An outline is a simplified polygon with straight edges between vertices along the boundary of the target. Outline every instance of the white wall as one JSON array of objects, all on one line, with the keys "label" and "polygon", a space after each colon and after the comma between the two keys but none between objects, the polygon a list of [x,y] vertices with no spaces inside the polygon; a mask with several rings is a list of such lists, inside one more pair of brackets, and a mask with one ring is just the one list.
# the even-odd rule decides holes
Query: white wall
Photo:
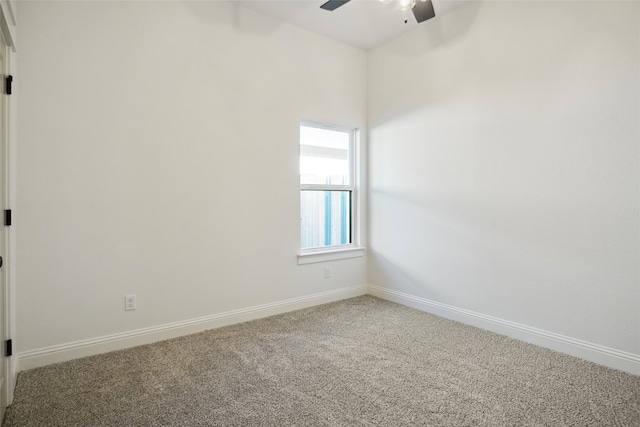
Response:
[{"label": "white wall", "polygon": [[[18,245],[17,346],[20,353],[71,343],[360,285],[366,282],[365,259],[359,258],[331,262],[332,278],[324,279],[323,264],[298,265],[296,256],[299,243],[298,122],[303,119],[364,128],[366,122],[366,53],[223,2],[44,2],[20,2],[20,73],[16,81],[20,96],[19,122],[20,130],[17,225],[20,231]],[[138,310],[124,312],[124,294],[137,294]]]},{"label": "white wall", "polygon": [[[368,104],[370,138],[369,283],[501,319],[640,355],[640,157],[639,10],[636,2],[474,2],[370,52],[368,58],[363,52],[223,2],[45,2],[20,2],[20,72],[16,77],[20,129],[18,196],[14,217],[19,236],[17,251],[17,346],[19,355],[219,313],[338,290],[365,283],[365,258],[331,262],[332,279],[323,279],[323,264],[297,265],[298,227],[297,123],[301,118],[364,128]],[[124,313],[123,295],[137,293],[139,310]]]},{"label": "white wall", "polygon": [[371,51],[369,61],[370,190],[369,229],[369,282],[382,288],[640,356],[640,97],[640,5],[636,2],[487,2],[470,4]]}]

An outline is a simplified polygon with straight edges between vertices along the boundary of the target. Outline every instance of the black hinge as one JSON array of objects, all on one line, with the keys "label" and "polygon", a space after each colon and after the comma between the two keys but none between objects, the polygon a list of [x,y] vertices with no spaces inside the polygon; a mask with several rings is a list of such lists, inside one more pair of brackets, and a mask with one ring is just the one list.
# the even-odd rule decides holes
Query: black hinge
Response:
[{"label": "black hinge", "polygon": [[6,341],[5,350],[5,356],[8,357],[12,356],[12,340],[10,339]]},{"label": "black hinge", "polygon": [[4,225],[7,226],[11,226],[12,224],[12,213],[11,209],[9,209],[4,211]]},{"label": "black hinge", "polygon": [[13,76],[11,75],[7,75],[5,78],[5,92],[7,95],[11,95],[12,93],[12,88]]}]

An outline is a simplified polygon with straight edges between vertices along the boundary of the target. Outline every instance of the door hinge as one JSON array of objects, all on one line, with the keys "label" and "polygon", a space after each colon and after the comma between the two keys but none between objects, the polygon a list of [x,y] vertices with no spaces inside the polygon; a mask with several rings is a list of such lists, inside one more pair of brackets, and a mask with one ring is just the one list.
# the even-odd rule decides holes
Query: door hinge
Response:
[{"label": "door hinge", "polygon": [[10,339],[5,341],[5,356],[8,357],[12,356],[12,340]]},{"label": "door hinge", "polygon": [[4,225],[7,226],[11,226],[12,224],[12,213],[11,209],[9,209],[4,211]]},{"label": "door hinge", "polygon": [[12,88],[13,76],[11,75],[7,75],[5,78],[5,91],[6,95],[11,95],[12,93]]}]

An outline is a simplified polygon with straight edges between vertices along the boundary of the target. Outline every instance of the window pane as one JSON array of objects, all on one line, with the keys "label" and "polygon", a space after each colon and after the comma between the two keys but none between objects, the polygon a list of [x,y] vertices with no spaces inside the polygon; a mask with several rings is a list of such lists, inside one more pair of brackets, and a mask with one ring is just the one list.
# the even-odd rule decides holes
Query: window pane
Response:
[{"label": "window pane", "polygon": [[301,184],[317,184],[350,185],[349,178],[350,173],[349,162],[350,132],[304,126],[300,126],[300,170]]},{"label": "window pane", "polygon": [[301,245],[302,249],[351,244],[351,239],[351,191],[318,191],[306,190],[301,192]]}]

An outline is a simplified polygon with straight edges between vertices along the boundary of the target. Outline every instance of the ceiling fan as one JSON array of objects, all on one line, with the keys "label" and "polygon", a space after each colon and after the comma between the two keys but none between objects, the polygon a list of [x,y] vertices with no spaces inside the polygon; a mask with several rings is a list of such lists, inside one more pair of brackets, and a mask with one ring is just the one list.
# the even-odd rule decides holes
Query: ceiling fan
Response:
[{"label": "ceiling fan", "polygon": [[[397,0],[397,8],[401,10],[406,10],[411,9],[417,22],[419,23],[435,17],[435,13],[432,2],[431,0]],[[319,7],[328,11],[332,11],[342,6],[351,0],[329,0]],[[392,0],[380,0],[387,3]]]}]

